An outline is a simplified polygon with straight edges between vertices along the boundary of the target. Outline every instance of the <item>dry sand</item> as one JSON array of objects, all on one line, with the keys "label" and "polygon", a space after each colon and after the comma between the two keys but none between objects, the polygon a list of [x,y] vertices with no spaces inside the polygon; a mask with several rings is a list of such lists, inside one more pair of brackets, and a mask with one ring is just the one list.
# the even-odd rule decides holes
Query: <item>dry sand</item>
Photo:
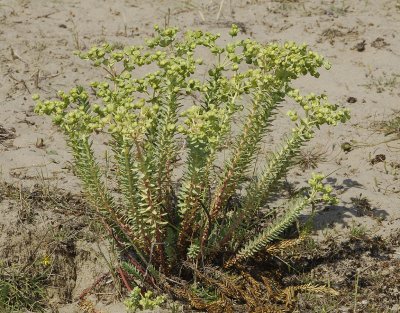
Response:
[{"label": "dry sand", "polygon": [[[328,233],[344,237],[357,227],[362,228],[370,235],[390,236],[400,230],[400,140],[383,143],[395,137],[386,135],[378,129],[379,122],[390,120],[400,109],[400,2],[395,0],[291,1],[233,0],[219,1],[148,1],[118,0],[114,1],[88,0],[83,1],[43,0],[0,0],[0,177],[2,181],[30,186],[44,182],[75,194],[80,194],[79,182],[73,175],[70,162],[71,158],[62,136],[47,118],[36,116],[33,111],[34,105],[30,95],[37,93],[50,98],[60,89],[64,90],[100,77],[101,73],[90,68],[88,64],[73,55],[73,51],[104,42],[127,44],[135,43],[152,34],[152,25],[156,23],[162,25],[168,20],[169,24],[183,29],[197,28],[226,34],[234,21],[245,31],[244,35],[266,42],[274,40],[281,42],[288,40],[308,43],[310,47],[328,58],[333,65],[331,71],[323,71],[319,80],[307,78],[295,83],[304,90],[327,93],[331,101],[339,103],[351,110],[351,121],[336,128],[321,130],[305,151],[323,151],[324,160],[313,170],[331,174],[329,179],[339,196],[340,204],[317,213],[315,224],[316,234],[324,237]],[[5,230],[18,223],[4,200],[0,206],[0,257],[6,240]],[[72,289],[71,301],[75,301],[80,292],[92,283],[98,272],[87,269],[90,275],[79,277]],[[291,180],[303,183],[312,170],[296,169]],[[368,200],[370,207],[363,211],[354,199],[361,196]],[[347,153],[340,146],[346,142],[353,143],[353,149]],[[70,304],[59,312],[75,312]],[[400,249],[393,253],[393,257],[400,257]],[[79,249],[94,249],[77,245]],[[119,312],[114,308],[108,312]]]}]

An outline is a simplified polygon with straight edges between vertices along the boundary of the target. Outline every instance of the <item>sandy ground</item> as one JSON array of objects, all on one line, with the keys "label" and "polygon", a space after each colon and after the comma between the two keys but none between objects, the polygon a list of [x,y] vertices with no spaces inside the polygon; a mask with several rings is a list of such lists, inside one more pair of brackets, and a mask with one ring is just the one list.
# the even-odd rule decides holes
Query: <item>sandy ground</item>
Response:
[{"label": "sandy ground", "polygon": [[[75,194],[80,192],[79,183],[72,173],[71,158],[62,136],[47,118],[35,116],[31,94],[38,93],[45,98],[53,97],[58,89],[70,89],[77,84],[85,84],[102,74],[73,55],[73,51],[104,42],[131,44],[151,35],[153,23],[168,24],[185,28],[199,28],[215,32],[227,33],[232,22],[238,23],[246,35],[265,42],[290,40],[307,43],[315,50],[328,58],[334,67],[317,79],[306,78],[296,83],[305,91],[326,92],[331,100],[351,109],[351,121],[334,129],[323,129],[304,151],[304,155],[312,151],[321,153],[323,158],[315,170],[331,173],[329,180],[334,186],[340,200],[340,205],[325,209],[317,214],[315,222],[316,235],[325,236],[331,234],[346,236],[356,229],[363,229],[369,234],[387,237],[400,229],[400,140],[388,141],[397,137],[385,136],[378,123],[390,120],[400,109],[400,2],[395,0],[291,1],[234,0],[218,1],[145,1],[121,0],[111,1],[87,0],[83,1],[43,0],[0,0],[0,180],[30,186],[44,182]],[[302,183],[312,170],[294,169],[291,181]],[[73,287],[73,299],[91,283],[90,277]],[[12,213],[4,209],[6,204],[2,203],[0,220],[12,222]],[[341,145],[347,142],[353,144],[350,152],[343,151]],[[59,312],[74,312],[70,306]],[[400,258],[400,249],[393,253]],[[8,237],[0,236],[3,241]]]}]

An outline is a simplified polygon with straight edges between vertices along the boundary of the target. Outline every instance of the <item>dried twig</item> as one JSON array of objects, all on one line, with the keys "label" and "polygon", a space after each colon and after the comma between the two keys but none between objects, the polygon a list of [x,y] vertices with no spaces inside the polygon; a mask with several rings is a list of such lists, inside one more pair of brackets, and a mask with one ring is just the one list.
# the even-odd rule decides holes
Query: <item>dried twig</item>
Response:
[{"label": "dried twig", "polygon": [[44,18],[48,18],[49,16],[59,12],[60,11],[54,11],[52,12],[38,16],[37,15],[36,19]]},{"label": "dried twig", "polygon": [[11,46],[10,45],[11,56],[13,60],[17,60],[17,59],[26,64],[29,64],[19,56]]},{"label": "dried twig", "polygon": [[39,88],[40,76],[40,70],[38,69],[33,75],[34,81],[34,85],[37,90]]},{"label": "dried twig", "polygon": [[83,292],[79,295],[79,299],[83,299],[103,280],[109,275],[109,273],[105,273],[98,277],[98,278],[92,285],[82,291]]},{"label": "dried twig", "polygon": [[218,13],[217,14],[216,20],[219,20],[223,6],[224,2],[224,0],[221,0]]},{"label": "dried twig", "polygon": [[18,83],[22,84],[26,90],[27,90],[29,94],[31,94],[30,90],[27,85],[25,81],[24,80],[20,80],[16,78],[10,73],[8,73],[8,76],[12,79]]}]

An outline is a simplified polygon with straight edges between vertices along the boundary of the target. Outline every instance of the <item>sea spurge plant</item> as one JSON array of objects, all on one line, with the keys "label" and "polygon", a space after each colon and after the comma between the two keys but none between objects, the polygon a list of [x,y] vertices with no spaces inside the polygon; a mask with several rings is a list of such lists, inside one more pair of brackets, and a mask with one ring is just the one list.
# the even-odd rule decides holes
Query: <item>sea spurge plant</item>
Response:
[{"label": "sea spurge plant", "polygon": [[152,291],[146,291],[143,296],[139,287],[135,287],[130,293],[128,298],[124,302],[125,305],[130,313],[136,312],[138,310],[152,310],[158,308],[165,300],[165,296],[158,296],[154,297]]},{"label": "sea spurge plant", "polygon": [[[303,95],[291,85],[294,80],[308,74],[318,78],[321,66],[329,70],[330,64],[306,46],[289,42],[282,45],[277,43],[262,44],[251,39],[239,39],[222,45],[217,42],[220,35],[201,31],[188,31],[181,35],[176,27],[163,29],[155,26],[155,35],[142,46],[131,46],[121,50],[110,44],[94,47],[85,53],[78,53],[79,57],[105,70],[105,81],[92,82],[89,89],[78,86],[67,92],[58,92],[58,100],[37,100],[36,113],[49,115],[65,134],[74,157],[76,170],[88,198],[99,219],[119,245],[126,271],[143,283],[154,284],[164,275],[179,275],[183,263],[223,265],[231,268],[261,253],[289,227],[306,207],[319,200],[333,201],[330,188],[322,184],[323,176],[318,175],[311,178],[308,192],[288,201],[288,205],[272,218],[267,205],[304,145],[314,136],[316,130],[324,124],[335,125],[350,118],[348,111],[328,102],[326,95]],[[274,153],[269,154],[257,178],[249,177],[260,151],[261,141],[268,133],[280,105],[289,97],[298,105],[297,109],[287,112],[294,125]],[[117,190],[108,189],[101,164],[95,157],[92,138],[101,132],[109,135],[114,172]],[[235,24],[229,32],[233,39],[239,31]],[[268,217],[255,221],[254,216],[261,214]],[[259,233],[253,233],[262,223],[263,227]]]}]

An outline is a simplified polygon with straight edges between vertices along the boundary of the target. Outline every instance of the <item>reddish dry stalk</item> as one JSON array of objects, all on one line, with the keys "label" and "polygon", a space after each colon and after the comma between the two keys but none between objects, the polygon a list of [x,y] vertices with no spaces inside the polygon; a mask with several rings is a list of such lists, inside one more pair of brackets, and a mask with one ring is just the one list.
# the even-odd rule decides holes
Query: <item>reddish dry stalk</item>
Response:
[{"label": "reddish dry stalk", "polygon": [[[140,224],[139,231],[141,235],[141,240],[137,240],[137,241],[139,244],[142,239],[144,242],[143,246],[140,248],[145,249],[145,247],[149,247],[150,245],[150,243],[147,237],[146,236],[145,232],[143,230],[143,222],[141,216],[137,216],[138,219],[140,219]],[[129,157],[129,153],[127,149],[124,149],[124,153],[126,158]],[[136,207],[133,207],[133,211],[135,208]]]},{"label": "reddish dry stalk", "polygon": [[[121,219],[118,215],[110,205],[108,200],[105,196],[105,192],[101,192],[103,191],[102,189],[99,193],[101,200],[102,203],[111,216],[112,218],[118,225],[125,234],[128,234],[128,237],[135,238],[132,233],[127,226]],[[95,206],[96,210],[100,217],[102,215],[98,206],[96,204]],[[94,204],[98,201],[92,201],[93,205]],[[90,194],[88,194],[89,199],[91,198]]]},{"label": "reddish dry stalk", "polygon": [[210,212],[210,216],[214,219],[216,216],[222,205],[222,203],[224,200],[225,190],[227,187],[228,183],[233,175],[233,169],[231,168],[228,173],[226,178],[221,188],[219,188],[218,192],[216,195],[216,199],[212,208]]},{"label": "reddish dry stalk", "polygon": [[[154,210],[152,210],[154,206],[152,195],[151,193],[150,182],[146,175],[145,174],[146,179],[143,179],[144,186],[146,189],[146,197],[147,203],[151,209],[150,211],[152,212]],[[137,156],[140,161],[143,162],[143,155],[141,151],[141,148],[138,142],[135,139],[135,143],[137,150]],[[157,216],[154,216],[153,214],[153,218],[156,222],[157,220]]]},{"label": "reddish dry stalk", "polygon": [[83,290],[81,294],[79,295],[79,299],[82,300],[86,297],[86,295],[90,293],[98,284],[108,276],[108,273],[105,273],[100,276],[99,277],[91,286]]},{"label": "reddish dry stalk", "polygon": [[132,256],[128,254],[127,256],[131,264],[135,266],[135,267],[142,275],[146,280],[147,282],[148,283],[154,287],[156,287],[154,280],[152,276],[148,276],[147,273],[143,268]]},{"label": "reddish dry stalk", "polygon": [[[136,242],[137,240],[134,235],[133,233],[126,224],[121,221],[120,220],[120,219],[112,209],[112,208],[107,205],[107,208],[112,217],[113,221],[116,221],[117,223],[117,224],[127,237]],[[101,214],[98,208],[97,210],[98,214]]]},{"label": "reddish dry stalk", "polygon": [[231,237],[233,232],[239,224],[240,223],[240,219],[238,218],[236,218],[234,222],[233,226],[230,227],[228,232],[225,235],[221,241],[220,240],[219,247],[221,248],[226,244]]},{"label": "reddish dry stalk", "polygon": [[[156,259],[163,270],[168,272],[170,270],[169,269],[166,262],[165,253],[163,244],[164,242],[163,234],[160,229],[161,228],[157,228],[156,231],[156,245],[155,249],[156,255]],[[158,178],[159,193],[158,196],[158,202],[161,203],[164,201],[162,200],[167,198],[163,196],[163,190],[168,190],[166,189],[162,181],[161,172],[160,170],[160,174]],[[169,167],[170,163],[168,160],[166,163],[166,173],[169,173]],[[170,207],[169,203],[164,203],[167,204],[163,207],[167,210],[171,208]],[[170,178],[168,174],[166,176],[166,180],[170,181],[169,177]],[[167,214],[169,212],[163,212]]]},{"label": "reddish dry stalk", "polygon": [[156,241],[155,249],[155,253],[156,257],[155,257],[157,264],[161,267],[161,271],[168,271],[168,268],[166,262],[165,255],[163,247],[163,241],[162,234],[159,228],[156,231],[156,238],[155,243]]},{"label": "reddish dry stalk", "polygon": [[[210,214],[211,219],[215,219],[216,216],[221,206],[223,199],[224,201],[223,197],[222,197],[227,185],[230,178],[232,176],[233,170],[231,169],[228,174],[228,176],[224,182],[223,186],[220,188],[218,193],[216,202],[212,208]],[[205,226],[204,231],[201,240],[201,249],[203,250],[205,243],[208,239],[209,234],[211,225],[208,222]]]},{"label": "reddish dry stalk", "polygon": [[[128,226],[121,220],[121,217],[119,217],[117,212],[115,212],[113,208],[109,205],[108,199],[104,198],[104,193],[100,192],[101,201],[111,216],[112,220],[116,222],[117,224],[127,237],[131,238],[134,242],[136,238],[130,230]],[[103,216],[99,208],[95,203],[96,203],[96,201],[92,201],[93,204],[95,204],[95,208],[99,216]],[[91,198],[89,194],[89,198]]]},{"label": "reddish dry stalk", "polygon": [[[107,204],[108,211],[112,216],[114,222],[115,220],[118,222],[117,224],[123,232],[125,236],[126,236],[135,242],[135,237],[133,234],[125,224],[119,221],[111,207],[110,208]],[[101,220],[102,223],[106,228],[111,236],[113,236],[113,232],[109,225],[104,219],[102,216],[102,214],[97,206],[95,206],[96,211]]]},{"label": "reddish dry stalk", "polygon": [[[153,279],[151,276],[147,276],[146,270],[143,267],[139,262],[128,253],[126,256],[129,260],[129,261],[140,273],[143,277],[145,277],[148,283],[155,287],[155,284]],[[112,234],[112,235],[116,242],[118,246],[122,249],[124,248],[124,246],[115,234]]]},{"label": "reddish dry stalk", "polygon": [[[125,248],[124,244],[121,243],[121,241],[112,230],[109,225],[105,222],[103,218],[102,217],[102,222],[105,227],[108,231],[110,236],[113,237],[119,248],[123,249]],[[141,264],[136,261],[129,253],[127,256],[127,257],[132,265],[145,277],[146,276],[146,272],[143,268]],[[152,277],[148,277],[148,284],[149,282],[152,286],[156,286]]]},{"label": "reddish dry stalk", "polygon": [[[236,154],[234,159],[222,185],[218,190],[212,207],[210,211],[211,222],[215,219],[218,213],[221,208],[223,203],[227,198],[227,196],[231,196],[227,193],[231,192],[226,190],[232,178],[235,174],[235,168],[238,161],[239,161],[240,155]],[[203,248],[208,239],[209,234],[211,225],[207,224],[205,227],[203,235],[201,239],[201,247]],[[246,124],[243,131],[243,135],[242,140],[239,146],[240,147],[243,145],[247,134],[249,130],[248,124]],[[233,190],[232,186],[229,187]],[[240,149],[236,150],[240,152]]]},{"label": "reddish dry stalk", "polygon": [[[196,199],[192,196],[191,195],[187,202],[192,204],[188,210],[184,215],[183,220],[182,218],[183,223],[178,237],[177,248],[178,246],[178,254],[182,256],[185,252],[185,250],[187,246],[187,240],[190,236],[188,234],[190,231],[190,229],[194,227],[194,222],[198,208],[198,204],[197,206],[195,202]],[[193,183],[190,189],[190,190],[194,189]],[[196,230],[192,229],[192,234],[195,232],[195,231]]]},{"label": "reddish dry stalk", "polygon": [[129,292],[133,290],[132,289],[128,281],[127,282],[126,274],[122,269],[121,267],[118,267],[117,270],[125,286]]},{"label": "reddish dry stalk", "polygon": [[182,256],[185,252],[185,250],[187,246],[187,241],[190,237],[188,234],[193,225],[193,221],[195,220],[197,208],[192,208],[186,215],[185,213],[183,220],[184,222],[181,229],[179,234],[177,246],[178,248],[178,254]]},{"label": "reddish dry stalk", "polygon": [[[222,203],[225,199],[227,195],[226,189],[231,179],[234,175],[235,174],[234,170],[238,161],[239,157],[237,154],[236,154],[234,159],[228,172],[223,184],[222,185],[218,190],[214,200],[213,205],[210,211],[210,215],[213,220],[216,216],[222,205]],[[248,130],[248,124],[246,124],[243,131],[243,135],[241,144],[238,146],[240,147],[245,144],[244,143],[244,138],[246,137]],[[240,149],[236,150],[240,152]]]}]

